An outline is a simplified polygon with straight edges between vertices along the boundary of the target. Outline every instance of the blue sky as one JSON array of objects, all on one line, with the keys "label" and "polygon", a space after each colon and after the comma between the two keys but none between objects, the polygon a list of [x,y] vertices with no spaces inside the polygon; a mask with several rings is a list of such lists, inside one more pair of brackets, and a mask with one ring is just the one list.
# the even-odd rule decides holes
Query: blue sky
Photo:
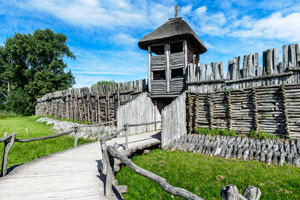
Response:
[{"label": "blue sky", "polygon": [[76,87],[88,86],[101,80],[128,81],[147,77],[147,52],[139,49],[137,43],[141,38],[174,16],[174,5],[179,5],[179,15],[188,22],[207,47],[208,52],[200,56],[201,62],[206,63],[223,61],[226,69],[228,61],[234,57],[258,52],[261,60],[262,51],[271,48],[279,48],[279,53],[283,44],[300,43],[300,0],[269,1],[231,0],[191,1],[187,0],[177,1],[121,0],[43,0],[0,0],[0,45],[3,45],[6,39],[13,36],[15,32],[24,33],[31,33],[37,29],[49,28],[56,32],[64,33],[68,39],[68,45],[77,58],[76,60],[65,59],[76,80]]}]

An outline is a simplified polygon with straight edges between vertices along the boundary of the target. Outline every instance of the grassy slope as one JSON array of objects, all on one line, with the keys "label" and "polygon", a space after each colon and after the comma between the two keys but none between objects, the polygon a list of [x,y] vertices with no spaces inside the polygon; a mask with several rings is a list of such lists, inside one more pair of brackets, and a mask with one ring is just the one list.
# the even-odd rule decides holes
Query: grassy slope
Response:
[{"label": "grassy slope", "polygon": [[[241,192],[249,185],[253,185],[258,187],[262,190],[262,195],[261,199],[300,199],[300,169],[290,166],[281,166],[269,165],[255,161],[228,160],[223,158],[212,157],[200,154],[195,154],[176,151],[163,151],[157,149],[147,156],[143,155],[132,157],[134,163],[163,177],[171,184],[178,187],[182,187],[196,194],[205,199],[221,199],[219,194],[221,187],[230,184],[235,184]],[[116,175],[120,185],[124,184],[128,185],[128,193],[124,195],[125,199],[171,199],[170,195],[162,190],[160,186],[156,183],[136,174],[127,167],[122,167],[121,171]]]},{"label": "grassy slope", "polygon": [[[74,139],[68,136],[64,136],[56,138],[45,140],[26,143],[15,143],[9,153],[8,166],[9,167],[31,161],[41,156],[60,151],[70,148],[74,145]],[[17,132],[17,138],[21,138],[23,139],[28,138],[32,138],[44,136],[57,134],[51,130],[52,125],[47,125],[44,123],[38,123],[35,121],[39,118],[35,116],[28,117],[12,117],[4,118],[0,119],[0,137],[4,136],[4,132],[8,132],[10,134],[13,132]],[[4,145],[0,142],[0,154],[1,158],[0,163],[2,163],[2,158]],[[79,145],[85,143],[90,142],[90,140],[83,139],[79,139]],[[28,133],[26,130],[27,127]]]}]

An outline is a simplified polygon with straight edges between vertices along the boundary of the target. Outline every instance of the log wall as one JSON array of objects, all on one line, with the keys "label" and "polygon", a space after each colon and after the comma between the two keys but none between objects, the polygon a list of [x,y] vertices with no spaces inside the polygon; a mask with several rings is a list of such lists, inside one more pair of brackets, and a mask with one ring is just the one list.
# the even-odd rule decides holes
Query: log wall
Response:
[{"label": "log wall", "polygon": [[188,92],[186,102],[187,127],[188,133],[193,133],[196,127],[223,128],[227,128],[231,130],[235,130],[239,133],[248,135],[251,130],[262,130],[270,133],[291,136],[300,136],[300,84],[293,84],[291,85],[286,85],[250,88],[241,90],[226,91],[211,93],[198,93]]},{"label": "log wall", "polygon": [[85,121],[95,123],[99,123],[116,120],[116,116],[117,110],[120,106],[125,104],[135,98],[139,94],[146,91],[146,80],[138,80],[131,82],[121,83],[114,85],[109,86],[105,85],[88,88],[88,87],[78,89],[76,88],[70,90],[58,91],[53,93],[49,93],[45,95],[41,98],[37,100],[36,111],[36,115],[40,116],[44,116],[51,115],[60,118],[72,119],[80,121]]},{"label": "log wall", "polygon": [[282,46],[282,57],[281,62],[279,62],[278,49],[269,49],[263,52],[261,59],[263,66],[259,66],[259,53],[236,57],[229,61],[226,78],[224,75],[222,62],[214,62],[207,64],[200,63],[196,65],[190,63],[187,68],[186,76],[188,91],[201,93],[222,91],[226,89],[239,89],[253,87],[300,83],[300,52],[298,44],[292,44]]}]

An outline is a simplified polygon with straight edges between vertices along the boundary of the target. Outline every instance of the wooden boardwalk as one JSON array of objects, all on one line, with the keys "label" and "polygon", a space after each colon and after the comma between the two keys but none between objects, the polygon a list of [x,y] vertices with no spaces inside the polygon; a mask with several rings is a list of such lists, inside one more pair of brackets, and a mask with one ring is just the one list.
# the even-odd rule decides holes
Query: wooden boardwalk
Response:
[{"label": "wooden boardwalk", "polygon": [[[88,144],[82,145],[76,148],[72,148],[64,151],[45,156],[23,165],[16,168],[6,176],[0,178],[0,199],[11,200],[25,200],[58,199],[82,199],[86,200],[93,199],[107,199],[104,195],[104,178],[101,172],[102,158],[100,146],[100,142],[96,142]],[[157,132],[151,132],[129,136],[129,148],[135,148],[138,146],[142,146],[152,142],[160,140],[160,134]],[[125,139],[121,137],[122,138],[115,138],[107,143],[111,144],[115,142],[123,146]]]}]

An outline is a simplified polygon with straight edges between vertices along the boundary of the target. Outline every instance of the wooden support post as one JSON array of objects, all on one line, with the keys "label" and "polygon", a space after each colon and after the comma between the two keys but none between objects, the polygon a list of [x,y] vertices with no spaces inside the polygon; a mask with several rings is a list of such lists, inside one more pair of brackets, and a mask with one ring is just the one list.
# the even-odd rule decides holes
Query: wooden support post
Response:
[{"label": "wooden support post", "polygon": [[286,135],[289,136],[290,134],[289,121],[288,117],[287,102],[286,94],[285,90],[285,86],[283,85],[281,85],[280,88],[282,96],[283,102],[283,112],[285,123],[285,127]]},{"label": "wooden support post", "polygon": [[91,103],[90,92],[88,89],[87,98],[87,121],[90,122],[91,120],[91,111],[92,113],[91,107]]},{"label": "wooden support post", "polygon": [[70,107],[69,104],[69,91],[67,91],[66,94],[66,98],[65,102],[66,106],[66,118],[69,119],[70,119],[70,115],[69,108]]},{"label": "wooden support post", "polygon": [[[2,167],[1,174],[2,176],[6,176],[7,172],[8,156],[10,150],[14,143],[16,137],[16,133],[14,132],[12,135],[12,137],[4,142],[4,149],[2,163]],[[6,134],[3,136],[7,136],[7,132]]]},{"label": "wooden support post", "polygon": [[232,112],[231,97],[231,93],[230,91],[226,91],[225,93],[227,100],[227,111],[228,121],[227,126],[230,131],[232,130]]},{"label": "wooden support post", "polygon": [[257,133],[258,133],[259,129],[258,114],[257,100],[257,96],[255,88],[252,88],[252,96],[253,110],[253,114],[254,128]]},{"label": "wooden support post", "polygon": [[151,80],[152,78],[151,73],[152,75],[151,68],[151,46],[148,46],[148,92],[151,93]]},{"label": "wooden support post", "polygon": [[126,126],[125,131],[125,149],[128,150],[128,139],[129,125],[128,124],[124,125]]},{"label": "wooden support post", "polygon": [[100,99],[100,93],[99,88],[98,86],[97,100],[98,113],[97,114],[98,123],[102,122],[101,121],[101,114]]},{"label": "wooden support post", "polygon": [[213,121],[214,116],[213,109],[213,105],[212,101],[211,94],[207,94],[207,99],[209,107],[209,127],[212,131],[213,127],[214,119]]},{"label": "wooden support post", "polygon": [[185,71],[188,65],[188,61],[187,54],[188,53],[187,42],[185,39],[183,42],[183,46],[184,50],[183,48],[184,52],[184,71]]},{"label": "wooden support post", "polygon": [[283,69],[284,73],[285,71],[288,66],[288,56],[287,47],[285,44],[282,48],[282,57]]},{"label": "wooden support post", "polygon": [[75,128],[75,136],[74,143],[74,147],[77,147],[78,145],[79,131],[79,127],[78,126],[73,128]]},{"label": "wooden support post", "polygon": [[106,175],[105,192],[105,196],[109,198],[113,197],[112,184],[114,177],[113,171],[112,167],[113,167],[110,162],[110,155],[107,149],[105,144],[105,148],[103,148],[104,144],[102,147],[103,151],[103,161],[105,158],[106,168]]},{"label": "wooden support post", "polygon": [[166,59],[166,69],[165,73],[166,79],[166,87],[167,87],[166,89],[167,93],[170,92],[170,61],[169,56],[170,48],[170,44],[165,44],[164,48]]}]

